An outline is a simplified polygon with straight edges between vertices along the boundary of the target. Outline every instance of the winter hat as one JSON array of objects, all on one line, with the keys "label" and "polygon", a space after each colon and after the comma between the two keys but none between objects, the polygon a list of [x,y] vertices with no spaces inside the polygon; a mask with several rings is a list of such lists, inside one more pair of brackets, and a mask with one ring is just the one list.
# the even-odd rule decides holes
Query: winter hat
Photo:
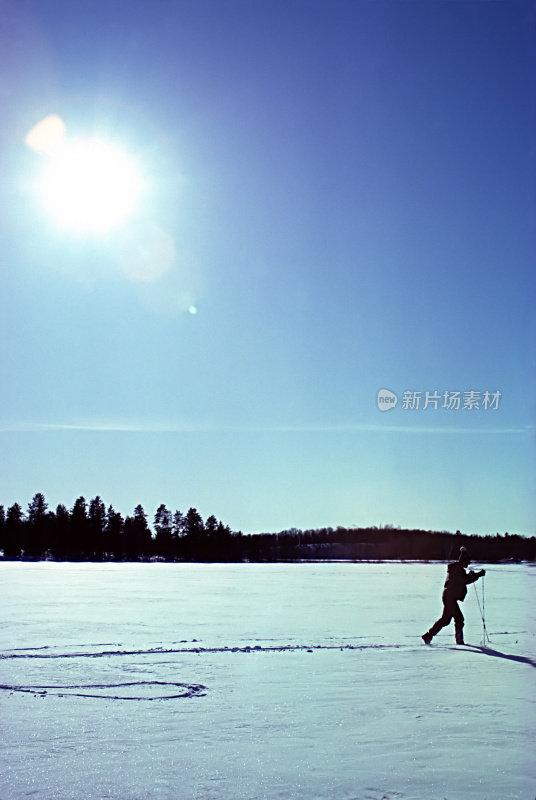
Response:
[{"label": "winter hat", "polygon": [[469,564],[470,560],[467,549],[463,546],[461,546],[458,561],[461,563],[465,563]]}]

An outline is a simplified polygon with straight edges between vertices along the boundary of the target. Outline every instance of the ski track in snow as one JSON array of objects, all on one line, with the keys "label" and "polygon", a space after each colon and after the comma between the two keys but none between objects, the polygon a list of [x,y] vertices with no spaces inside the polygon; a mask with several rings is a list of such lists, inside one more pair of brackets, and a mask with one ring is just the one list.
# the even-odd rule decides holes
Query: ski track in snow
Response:
[{"label": "ski track in snow", "polygon": [[[145,656],[150,658],[154,656],[190,654],[199,655],[208,654],[250,654],[300,652],[312,653],[317,650],[361,650],[402,649],[404,645],[390,644],[283,644],[263,645],[255,644],[240,646],[204,646],[194,641],[186,647],[160,646],[147,648],[127,649],[122,647],[120,643],[112,643],[116,649],[106,650],[95,649],[105,646],[101,643],[76,646],[76,650],[71,652],[57,651],[55,646],[49,645],[32,648],[17,648],[0,653],[0,661],[17,660],[59,660],[127,658],[134,656]],[[0,692],[33,694],[42,697],[53,696],[65,698],[72,697],[115,700],[172,700],[197,698],[205,696],[208,690],[205,685],[181,683],[153,680],[122,683],[69,684],[61,685],[36,685],[0,684]],[[113,691],[128,689],[132,692],[127,695]],[[172,687],[167,694],[162,694],[161,687]],[[178,686],[184,691],[178,692],[174,691]],[[151,693],[157,687],[158,694]]]},{"label": "ski track in snow", "polygon": [[[72,652],[54,652],[55,646],[50,645],[33,648],[17,648],[0,653],[0,660],[31,659],[104,659],[118,657],[194,654],[255,654],[327,651],[359,651],[400,650],[410,652],[423,649],[423,645],[371,642],[327,644],[253,644],[241,646],[204,646],[195,640],[186,647],[161,646],[148,648],[101,650],[94,649],[106,645],[102,643],[76,646],[81,649]],[[31,694],[44,697],[49,696],[134,701],[176,700],[204,697],[209,689],[205,685],[155,680],[145,680],[122,683],[69,684],[63,685],[34,685],[0,684],[0,692]],[[432,644],[425,647],[433,650],[480,655],[504,659],[536,668],[536,661],[526,656],[504,653],[491,647],[467,644],[463,645]],[[121,643],[108,643],[116,648],[121,648]],[[125,694],[123,690],[129,690],[131,694]],[[123,693],[115,693],[118,689]]]},{"label": "ski track in snow", "polygon": [[[410,651],[423,649],[423,645],[418,641],[414,644],[369,642],[356,644],[346,643],[323,644],[297,643],[265,645],[253,644],[240,646],[236,645],[206,646],[196,642],[186,647],[161,646],[147,648],[123,649],[121,643],[113,644],[118,649],[104,650],[94,650],[105,645],[99,644],[77,645],[78,649],[71,652],[54,652],[55,647],[50,645],[33,648],[15,648],[0,653],[0,660],[27,659],[51,659],[102,658],[150,655],[237,653],[277,653],[302,651],[311,652],[322,650],[327,651],[406,650]],[[425,646],[432,649],[447,649],[456,652],[471,652],[514,661],[536,667],[536,661],[526,656],[506,653],[488,645],[466,643],[460,646],[435,643]]]},{"label": "ski track in snow", "polygon": [[[144,649],[125,649],[90,651],[60,652],[40,652],[44,650],[51,650],[50,646],[35,649],[25,648],[23,652],[8,652],[0,653],[0,660],[15,659],[53,659],[76,658],[95,658],[119,656],[153,655],[191,653],[249,653],[303,651],[311,652],[317,650],[340,650],[393,649],[407,649],[409,645],[395,644],[369,643],[371,644],[283,644],[267,646],[256,645],[236,646],[201,646],[185,647],[181,648],[164,646]],[[87,648],[94,647],[87,644]]]},{"label": "ski track in snow", "polygon": [[[141,681],[121,683],[99,684],[79,684],[59,686],[51,685],[44,686],[0,685],[0,690],[11,692],[29,693],[38,696],[54,695],[61,697],[69,697],[117,700],[169,700],[174,699],[200,697],[206,695],[206,687],[200,684],[189,684],[154,680],[156,681]],[[158,687],[159,692],[164,690],[159,687],[171,687],[172,694],[146,695],[142,694],[142,689]],[[134,692],[129,695],[110,694],[109,690],[119,689],[123,691],[129,689]],[[177,688],[184,689],[177,694]]]}]

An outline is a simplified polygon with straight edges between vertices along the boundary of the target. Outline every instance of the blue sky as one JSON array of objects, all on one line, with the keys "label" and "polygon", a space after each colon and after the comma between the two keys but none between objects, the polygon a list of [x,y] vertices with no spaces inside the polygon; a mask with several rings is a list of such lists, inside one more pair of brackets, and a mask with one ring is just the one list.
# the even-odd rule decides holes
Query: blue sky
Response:
[{"label": "blue sky", "polygon": [[[98,495],[126,515],[140,502],[151,519],[159,503],[184,510],[191,506],[245,532],[326,526],[388,524],[479,533],[534,533],[534,288],[535,5],[521,2],[366,2],[359,0],[157,1],[4,1],[0,54],[0,165],[2,170],[0,235],[1,307],[0,503],[27,502],[40,490],[52,506]],[[59,115],[71,133],[112,138],[134,155],[145,176],[145,195],[136,216],[106,235],[75,234],[53,225],[31,187],[41,159],[23,143],[28,130],[49,114]],[[500,391],[498,409],[423,409],[425,393]],[[376,393],[384,387],[399,396],[396,408],[379,412]],[[420,409],[403,408],[405,391],[422,393]]]}]

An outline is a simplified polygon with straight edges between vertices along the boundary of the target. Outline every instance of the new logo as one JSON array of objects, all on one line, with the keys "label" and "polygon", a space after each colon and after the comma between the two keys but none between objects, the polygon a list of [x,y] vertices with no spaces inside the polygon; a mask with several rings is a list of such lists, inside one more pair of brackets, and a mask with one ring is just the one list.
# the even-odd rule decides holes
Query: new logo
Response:
[{"label": "new logo", "polygon": [[377,396],[377,406],[380,411],[387,411],[393,409],[396,405],[398,401],[397,395],[387,389],[379,389]]}]

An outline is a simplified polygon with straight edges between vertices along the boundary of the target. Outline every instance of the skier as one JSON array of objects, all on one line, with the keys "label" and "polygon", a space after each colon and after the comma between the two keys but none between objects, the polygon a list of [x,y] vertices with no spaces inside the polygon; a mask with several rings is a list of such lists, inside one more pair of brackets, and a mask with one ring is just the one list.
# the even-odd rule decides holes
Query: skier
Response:
[{"label": "skier", "polygon": [[443,614],[422,637],[425,644],[429,644],[434,636],[454,618],[455,628],[455,638],[457,644],[464,644],[463,632],[464,618],[457,601],[463,601],[467,593],[467,585],[474,582],[485,575],[484,568],[477,572],[466,573],[465,568],[469,565],[470,561],[466,548],[461,546],[458,561],[447,565],[447,577],[442,595],[443,607]]}]

